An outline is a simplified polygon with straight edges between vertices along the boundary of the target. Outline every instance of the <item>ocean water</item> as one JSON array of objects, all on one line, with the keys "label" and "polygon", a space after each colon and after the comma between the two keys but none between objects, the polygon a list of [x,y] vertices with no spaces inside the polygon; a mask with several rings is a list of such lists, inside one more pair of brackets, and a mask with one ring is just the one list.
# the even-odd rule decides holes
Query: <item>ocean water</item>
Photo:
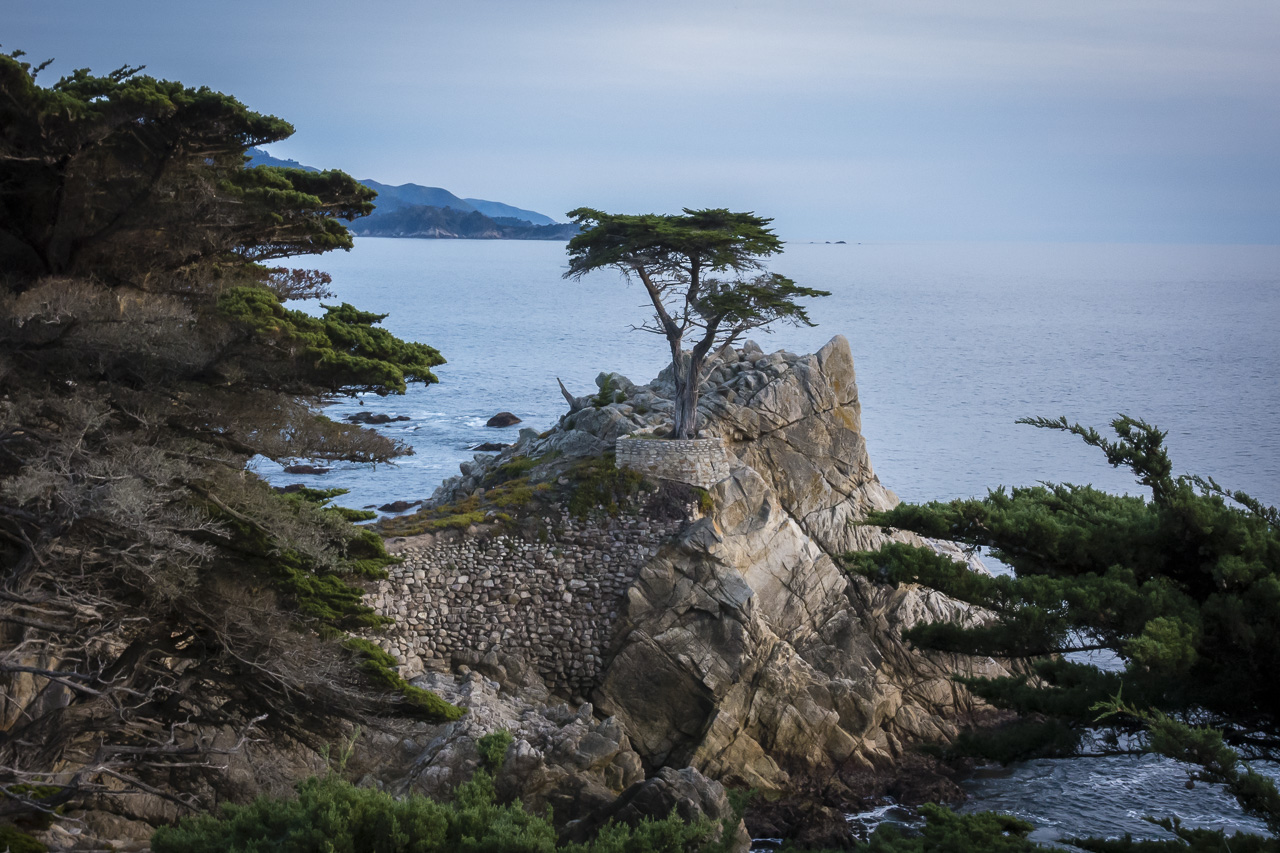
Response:
[{"label": "ocean water", "polygon": [[[771,267],[833,295],[810,302],[816,328],[785,328],[755,337],[766,351],[813,352],[837,333],[849,338],[857,369],[864,433],[875,470],[887,486],[911,502],[985,494],[990,488],[1048,480],[1087,483],[1115,492],[1141,492],[1128,471],[1109,469],[1101,455],[1068,435],[1015,424],[1020,416],[1061,416],[1103,429],[1119,412],[1141,417],[1165,429],[1176,472],[1202,473],[1271,504],[1280,503],[1280,246],[1190,246],[1063,244],[854,244],[791,244]],[[519,428],[490,429],[483,423],[498,411],[510,411],[541,432],[567,410],[555,379],[578,395],[590,392],[600,371],[617,371],[643,383],[666,364],[666,344],[659,336],[628,330],[646,317],[644,291],[604,272],[580,282],[564,281],[565,249],[559,243],[362,238],[353,250],[311,261],[333,275],[336,300],[389,314],[384,325],[398,335],[436,345],[448,359],[435,386],[413,388],[403,397],[343,399],[328,410],[335,418],[366,410],[410,418],[378,428],[412,447],[416,453],[388,466],[339,465],[323,476],[289,476],[265,460],[256,467],[274,482],[348,488],[345,505],[360,507],[427,497],[483,441],[513,441]],[[1229,798],[1207,786],[1185,789],[1185,770],[1151,757],[1031,762],[979,774],[968,783],[971,809],[994,808],[1028,817],[1041,826],[1038,839],[1083,832],[1160,836],[1142,816],[1180,816],[1191,825],[1256,830]]]},{"label": "ocean water", "polygon": [[[855,358],[868,450],[880,480],[908,501],[983,495],[990,488],[1049,480],[1086,483],[1117,492],[1139,490],[1128,471],[1110,469],[1098,452],[1063,434],[1015,424],[1019,416],[1060,416],[1102,428],[1120,412],[1143,418],[1166,430],[1176,472],[1200,472],[1270,503],[1280,503],[1280,247],[1059,244],[854,244],[792,244],[771,266],[805,284],[833,292],[809,303],[815,328],[784,327],[755,337],[766,351],[812,352],[838,333],[848,338]],[[555,383],[558,376],[575,395],[592,391],[599,371],[619,371],[638,383],[650,380],[667,362],[665,340],[630,328],[646,316],[644,292],[607,272],[565,282],[563,245],[549,242],[361,238],[353,251],[306,260],[333,274],[337,300],[389,314],[384,325],[400,336],[433,344],[448,358],[437,385],[412,388],[405,396],[339,401],[329,412],[338,418],[362,409],[410,417],[380,429],[414,447],[415,455],[378,467],[339,464],[327,476],[283,478],[349,489],[346,504],[360,506],[428,496],[483,441],[513,441],[518,428],[484,428],[494,413],[509,410],[542,431],[567,409]],[[265,461],[259,469],[276,481],[280,469]]]},{"label": "ocean water", "polygon": [[[1197,783],[1187,789],[1188,773],[1183,766],[1159,756],[1117,756],[1064,760],[1044,759],[982,769],[962,785],[971,798],[960,810],[966,812],[990,810],[1012,814],[1036,824],[1033,840],[1049,842],[1066,837],[1089,836],[1115,838],[1130,833],[1136,837],[1172,839],[1176,836],[1144,819],[1148,817],[1180,819],[1184,827],[1267,835],[1266,822],[1244,815],[1235,800],[1218,786]],[[1280,768],[1273,765],[1253,769],[1280,778]]]}]

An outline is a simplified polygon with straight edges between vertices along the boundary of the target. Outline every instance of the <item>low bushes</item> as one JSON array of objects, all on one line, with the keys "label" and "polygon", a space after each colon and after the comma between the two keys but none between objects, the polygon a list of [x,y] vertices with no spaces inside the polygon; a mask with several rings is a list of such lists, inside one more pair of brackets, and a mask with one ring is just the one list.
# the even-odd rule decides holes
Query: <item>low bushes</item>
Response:
[{"label": "low bushes", "polygon": [[220,815],[202,815],[157,831],[152,838],[153,853],[456,853],[713,853],[724,846],[716,839],[718,825],[708,821],[687,824],[673,813],[662,820],[646,820],[636,826],[608,825],[586,844],[560,844],[549,819],[526,812],[520,803],[496,804],[492,776],[482,770],[458,789],[453,803],[441,803],[416,795],[399,800],[384,792],[357,787],[337,777],[312,778],[300,784],[294,800],[263,797],[246,806],[225,806]]}]

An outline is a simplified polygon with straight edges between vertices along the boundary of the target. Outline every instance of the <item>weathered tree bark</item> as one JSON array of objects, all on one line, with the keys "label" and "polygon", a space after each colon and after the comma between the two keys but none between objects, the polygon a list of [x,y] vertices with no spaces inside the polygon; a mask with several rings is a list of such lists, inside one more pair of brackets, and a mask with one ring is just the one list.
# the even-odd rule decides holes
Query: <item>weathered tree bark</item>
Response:
[{"label": "weathered tree bark", "polygon": [[687,364],[682,353],[681,359],[675,362],[675,372],[676,392],[674,402],[674,421],[671,438],[680,439],[691,439],[696,437],[698,428],[697,418],[698,412],[697,407],[702,365],[705,359],[694,352],[689,354]]}]

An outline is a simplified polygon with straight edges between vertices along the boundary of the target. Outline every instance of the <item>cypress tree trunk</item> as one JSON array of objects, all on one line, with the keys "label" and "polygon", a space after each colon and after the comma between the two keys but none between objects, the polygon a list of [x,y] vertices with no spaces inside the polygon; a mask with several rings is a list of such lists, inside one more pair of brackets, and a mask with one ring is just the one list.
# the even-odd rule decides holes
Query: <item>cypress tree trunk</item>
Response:
[{"label": "cypress tree trunk", "polygon": [[671,437],[677,439],[691,439],[696,437],[698,427],[697,420],[697,405],[699,397],[699,380],[703,358],[694,353],[690,355],[688,363],[677,363],[675,372],[676,384],[674,423]]}]

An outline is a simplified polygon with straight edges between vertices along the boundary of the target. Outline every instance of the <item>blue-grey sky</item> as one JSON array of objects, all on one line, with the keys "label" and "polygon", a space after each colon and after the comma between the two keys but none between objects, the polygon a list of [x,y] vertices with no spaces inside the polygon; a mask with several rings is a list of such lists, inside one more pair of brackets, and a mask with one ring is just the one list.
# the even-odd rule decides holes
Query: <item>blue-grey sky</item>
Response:
[{"label": "blue-grey sky", "polygon": [[578,205],[632,213],[718,205],[773,216],[782,237],[797,240],[1047,240],[1280,243],[1280,3],[1275,0],[966,0],[741,0],[453,0],[351,0],[188,2],[169,0],[0,0],[0,45],[55,59],[45,82],[77,66],[104,72],[124,64],[146,64],[147,73],[231,92],[252,108],[291,120],[298,132],[271,153],[389,183],[414,182],[539,210],[557,218]]}]

